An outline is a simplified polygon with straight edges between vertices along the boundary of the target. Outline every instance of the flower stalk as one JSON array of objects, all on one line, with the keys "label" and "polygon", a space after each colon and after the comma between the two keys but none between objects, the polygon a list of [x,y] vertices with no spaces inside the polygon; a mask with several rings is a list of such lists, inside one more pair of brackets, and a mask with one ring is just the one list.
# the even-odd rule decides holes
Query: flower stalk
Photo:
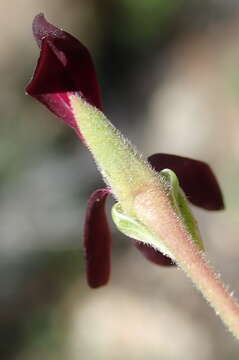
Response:
[{"label": "flower stalk", "polygon": [[168,205],[165,198],[164,211],[162,214],[162,196],[160,200],[154,188],[138,195],[135,200],[135,209],[140,220],[153,231],[156,237],[163,238],[167,247],[174,256],[177,264],[187,275],[201,292],[205,298],[214,309],[216,313],[222,320],[226,326],[239,341],[239,306],[237,300],[233,297],[233,293],[228,291],[226,287],[221,280],[220,276],[217,274],[209,263],[204,252],[200,251],[197,246],[193,243],[191,238],[182,225],[175,216],[175,214]]},{"label": "flower stalk", "polygon": [[70,99],[74,117],[80,132],[84,138],[87,146],[91,152],[100,171],[106,183],[113,189],[113,193],[125,212],[133,216],[135,215],[133,204],[135,196],[150,185],[158,185],[158,191],[163,192],[163,186],[159,181],[159,177],[147,163],[139,156],[134,148],[130,143],[112,124],[103,113],[83,100],[82,98],[72,95]]},{"label": "flower stalk", "polygon": [[[137,239],[145,242],[164,253],[169,254],[179,267],[183,270],[214,309],[231,332],[239,339],[239,305],[223,284],[220,278],[209,264],[197,231],[196,223],[187,228],[188,217],[185,223],[183,218],[173,205],[172,196],[175,185],[167,191],[161,176],[156,175],[154,171],[139,157],[134,149],[120,133],[100,111],[87,104],[81,98],[71,95],[71,104],[78,127],[95,159],[106,181],[112,189],[125,214],[140,222],[151,235],[147,236],[146,232],[141,231],[142,237]],[[120,231],[127,233],[130,222]],[[140,228],[134,223],[132,228],[136,231]],[[196,241],[194,234],[195,230],[197,234]],[[175,199],[176,205],[180,199]]]}]

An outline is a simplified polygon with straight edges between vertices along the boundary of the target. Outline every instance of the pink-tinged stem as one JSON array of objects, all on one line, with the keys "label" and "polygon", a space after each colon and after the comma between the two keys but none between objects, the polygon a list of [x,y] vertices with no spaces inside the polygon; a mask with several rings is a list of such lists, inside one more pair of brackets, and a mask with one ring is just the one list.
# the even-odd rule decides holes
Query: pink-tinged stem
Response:
[{"label": "pink-tinged stem", "polygon": [[196,246],[192,242],[190,237],[185,230],[173,210],[169,205],[167,197],[162,195],[156,188],[152,188],[136,196],[135,202],[135,210],[140,220],[158,236],[163,239],[165,245],[174,256],[178,265],[190,278],[210,304],[214,308],[216,313],[232,333],[239,339],[239,306],[232,294],[226,288],[207,260],[204,253],[200,252]]}]

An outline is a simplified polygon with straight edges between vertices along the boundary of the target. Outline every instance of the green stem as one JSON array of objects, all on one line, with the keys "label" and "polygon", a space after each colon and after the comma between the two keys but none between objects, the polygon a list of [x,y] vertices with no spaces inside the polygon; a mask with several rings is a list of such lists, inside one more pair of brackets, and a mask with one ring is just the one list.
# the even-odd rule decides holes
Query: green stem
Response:
[{"label": "green stem", "polygon": [[232,294],[228,291],[218,275],[209,264],[204,252],[200,251],[194,243],[180,221],[176,216],[172,209],[169,205],[166,196],[162,204],[162,195],[159,197],[157,189],[152,188],[145,192],[138,195],[135,200],[135,209],[140,220],[157,236],[161,239],[163,238],[166,246],[174,256],[178,265],[187,275],[201,292],[206,299],[215,310],[216,314],[220,317],[229,330],[239,339],[239,306]]}]

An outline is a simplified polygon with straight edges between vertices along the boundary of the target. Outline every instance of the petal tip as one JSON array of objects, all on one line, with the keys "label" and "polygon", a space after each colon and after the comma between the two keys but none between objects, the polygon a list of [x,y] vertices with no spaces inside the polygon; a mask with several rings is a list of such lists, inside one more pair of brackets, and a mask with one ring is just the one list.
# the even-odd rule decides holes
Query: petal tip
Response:
[{"label": "petal tip", "polygon": [[62,33],[62,31],[47,21],[43,13],[38,13],[33,20],[32,27],[33,34],[36,40],[39,47],[41,47],[42,40],[48,35],[55,36],[55,37]]}]

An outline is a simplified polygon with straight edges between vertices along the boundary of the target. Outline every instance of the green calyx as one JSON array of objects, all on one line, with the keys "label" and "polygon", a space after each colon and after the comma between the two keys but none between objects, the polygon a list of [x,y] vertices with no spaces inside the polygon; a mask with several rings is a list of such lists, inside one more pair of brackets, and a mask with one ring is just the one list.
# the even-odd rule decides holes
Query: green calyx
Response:
[{"label": "green calyx", "polygon": [[138,193],[143,191],[150,185],[155,185],[160,186],[159,178],[148,163],[141,158],[137,153],[135,149],[130,143],[112,124],[101,111],[92,106],[81,98],[77,96],[71,96],[71,104],[77,125],[87,145],[93,156],[100,171],[103,176],[105,181],[110,187],[113,193],[123,209],[127,214],[134,215],[134,209],[133,205],[135,197]]}]

